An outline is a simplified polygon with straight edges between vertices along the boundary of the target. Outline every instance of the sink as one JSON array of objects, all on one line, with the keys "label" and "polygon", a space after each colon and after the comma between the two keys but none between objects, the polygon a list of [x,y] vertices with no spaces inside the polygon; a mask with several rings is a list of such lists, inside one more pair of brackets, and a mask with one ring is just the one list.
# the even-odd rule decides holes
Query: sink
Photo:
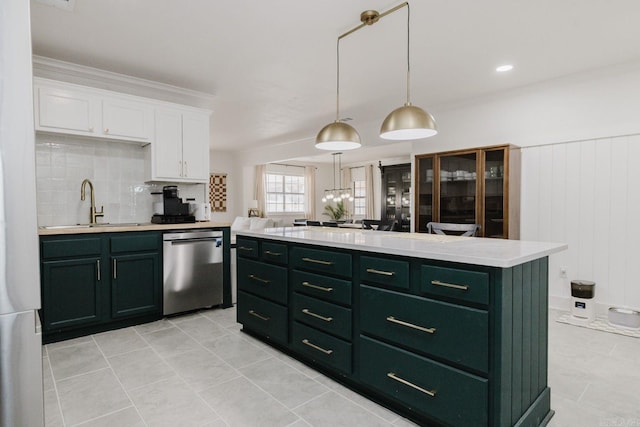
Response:
[{"label": "sink", "polygon": [[64,225],[42,226],[38,228],[47,230],[64,229],[91,228],[98,227],[126,227],[139,226],[143,224],[139,223],[97,223],[95,224],[86,224]]},{"label": "sink", "polygon": [[90,225],[86,224],[78,224],[74,225],[65,225],[45,226],[41,226],[38,228],[47,230],[50,229],[62,229],[83,228],[90,228]]}]

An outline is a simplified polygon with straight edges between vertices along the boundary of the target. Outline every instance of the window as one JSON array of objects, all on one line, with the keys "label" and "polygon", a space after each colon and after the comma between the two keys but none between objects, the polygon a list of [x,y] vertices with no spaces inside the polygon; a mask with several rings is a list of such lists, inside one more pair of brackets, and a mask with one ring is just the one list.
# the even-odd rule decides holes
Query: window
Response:
[{"label": "window", "polygon": [[305,182],[304,176],[300,176],[279,174],[267,173],[266,178],[266,208],[267,214],[286,213],[300,213],[304,212],[305,189],[304,181]]},{"label": "window", "polygon": [[366,214],[366,188],[364,180],[355,180],[354,183],[354,215],[358,215],[365,216]]}]

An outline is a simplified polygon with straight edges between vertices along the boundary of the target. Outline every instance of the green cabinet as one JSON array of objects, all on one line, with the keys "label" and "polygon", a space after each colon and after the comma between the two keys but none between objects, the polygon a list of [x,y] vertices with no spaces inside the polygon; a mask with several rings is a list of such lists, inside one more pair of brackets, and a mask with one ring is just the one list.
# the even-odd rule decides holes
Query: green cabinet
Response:
[{"label": "green cabinet", "polygon": [[160,309],[161,289],[158,285],[161,281],[160,277],[161,263],[159,253],[138,253],[113,256],[111,264],[111,318],[120,318],[158,312]]},{"label": "green cabinet", "polygon": [[41,283],[42,305],[41,314],[45,343],[124,326],[133,319],[139,319],[143,316],[150,320],[161,317],[162,281],[161,233],[155,232],[109,233],[90,235],[42,236],[40,240],[41,260]]},{"label": "green cabinet", "polygon": [[100,256],[75,259],[46,261],[42,263],[42,271],[43,291],[42,299],[43,305],[43,325],[44,331],[70,327],[77,327],[99,323],[104,317],[101,310],[103,298],[100,269]]},{"label": "green cabinet", "polygon": [[543,426],[550,418],[550,390],[547,384],[547,301],[548,261],[545,257],[508,268],[491,267],[369,252],[365,249],[353,250],[272,239],[241,236],[237,242],[246,249],[238,252],[238,274],[239,280],[238,319],[245,331],[253,334],[368,397],[423,425],[480,426]]}]

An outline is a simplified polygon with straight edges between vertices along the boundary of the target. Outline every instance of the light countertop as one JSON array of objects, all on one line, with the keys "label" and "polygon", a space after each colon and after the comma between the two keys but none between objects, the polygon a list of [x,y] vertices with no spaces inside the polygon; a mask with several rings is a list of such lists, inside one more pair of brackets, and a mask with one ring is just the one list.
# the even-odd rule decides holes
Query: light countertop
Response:
[{"label": "light countertop", "polygon": [[284,241],[379,253],[495,267],[507,268],[550,255],[568,249],[568,244],[558,243],[469,237],[448,236],[418,233],[406,233],[319,227],[284,227],[252,231],[248,230],[238,231],[237,236],[249,236]]},{"label": "light countertop", "polygon": [[38,234],[42,236],[47,235],[87,234],[94,233],[120,232],[139,231],[153,231],[176,230],[182,230],[208,228],[229,227],[231,223],[206,221],[202,222],[175,224],[165,224],[143,223],[136,224],[132,223],[124,224],[113,224],[97,225],[89,227],[85,225],[71,226],[53,226],[50,228],[38,228]]}]

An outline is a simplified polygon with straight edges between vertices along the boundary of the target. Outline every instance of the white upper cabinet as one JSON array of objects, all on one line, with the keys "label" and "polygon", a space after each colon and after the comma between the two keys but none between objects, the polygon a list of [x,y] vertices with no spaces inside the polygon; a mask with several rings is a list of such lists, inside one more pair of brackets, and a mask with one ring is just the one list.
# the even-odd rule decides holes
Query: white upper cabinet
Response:
[{"label": "white upper cabinet", "polygon": [[100,105],[97,97],[93,95],[70,87],[66,88],[47,86],[36,84],[34,88],[35,104],[35,126],[36,130],[67,133],[72,134],[93,136],[98,115],[97,111]]},{"label": "white upper cabinet", "polygon": [[183,163],[184,177],[190,179],[202,180],[207,183],[209,179],[209,148],[210,132],[209,113],[192,113],[183,114]]},{"label": "white upper cabinet", "polygon": [[35,130],[40,131],[79,135],[146,143],[150,142],[153,138],[153,118],[154,104],[141,98],[57,81],[34,78]]},{"label": "white upper cabinet", "polygon": [[105,97],[102,101],[102,129],[103,136],[121,139],[127,139],[143,141],[151,141],[153,134],[153,107],[148,104],[128,100],[116,97]]},{"label": "white upper cabinet", "polygon": [[205,111],[176,109],[172,108],[157,108],[155,115],[155,138],[154,143],[147,147],[150,166],[149,181],[165,181],[203,183],[209,182],[209,113]]},{"label": "white upper cabinet", "polygon": [[209,174],[210,111],[176,104],[42,78],[34,78],[35,130],[40,131],[125,141],[138,142],[145,146],[147,181],[198,183],[208,183]]}]

